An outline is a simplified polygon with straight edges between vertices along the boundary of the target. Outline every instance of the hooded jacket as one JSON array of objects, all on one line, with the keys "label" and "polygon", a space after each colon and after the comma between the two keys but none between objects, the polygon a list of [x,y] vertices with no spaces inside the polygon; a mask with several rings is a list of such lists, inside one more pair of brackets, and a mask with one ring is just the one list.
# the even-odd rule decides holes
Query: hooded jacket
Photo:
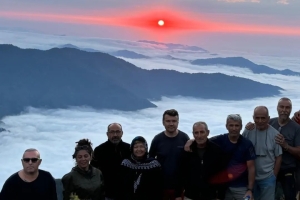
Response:
[{"label": "hooded jacket", "polygon": [[76,166],[76,167],[72,168],[71,172],[63,176],[62,180],[63,188],[63,199],[66,200],[70,200],[70,199],[71,194],[75,194],[80,198],[78,199],[93,200],[104,200],[104,186],[103,177],[101,171],[91,166],[90,166],[88,171],[84,171],[80,169],[80,168]]}]

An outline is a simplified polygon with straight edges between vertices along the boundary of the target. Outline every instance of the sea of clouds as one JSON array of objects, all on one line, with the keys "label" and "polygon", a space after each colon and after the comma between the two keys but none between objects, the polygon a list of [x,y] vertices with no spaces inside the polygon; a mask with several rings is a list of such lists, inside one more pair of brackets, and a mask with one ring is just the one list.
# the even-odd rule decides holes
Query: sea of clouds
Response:
[{"label": "sea of clouds", "polygon": [[[43,160],[41,165],[42,169],[50,171],[55,178],[60,178],[71,170],[74,165],[72,156],[76,141],[83,138],[90,138],[95,147],[107,140],[106,133],[107,125],[113,122],[121,123],[124,131],[123,140],[129,143],[136,136],[141,135],[145,137],[149,144],[156,134],[164,130],[162,123],[162,114],[167,109],[174,108],[178,110],[180,116],[179,129],[185,132],[192,138],[192,126],[195,121],[207,121],[212,136],[226,132],[225,123],[227,115],[233,113],[241,114],[245,125],[248,121],[252,120],[253,109],[260,104],[269,107],[271,117],[277,116],[276,105],[279,98],[286,96],[292,99],[294,107],[293,112],[300,109],[300,100],[299,87],[300,77],[279,75],[253,74],[251,71],[235,67],[221,66],[196,66],[184,61],[171,60],[155,57],[159,55],[170,55],[184,59],[193,59],[211,57],[209,53],[190,54],[170,52],[156,46],[130,41],[115,40],[94,38],[83,38],[47,35],[36,33],[0,30],[0,43],[13,44],[22,48],[36,48],[46,50],[53,47],[69,43],[84,48],[91,48],[106,52],[124,49],[132,50],[153,57],[152,59],[123,59],[145,69],[172,69],[182,72],[195,73],[199,72],[206,73],[214,73],[218,72],[230,75],[238,76],[282,87],[286,91],[282,91],[282,95],[278,96],[240,101],[228,101],[209,99],[199,99],[183,97],[164,98],[160,101],[153,102],[159,107],[146,109],[134,112],[124,112],[113,110],[96,110],[85,107],[76,107],[68,109],[56,109],[46,110],[28,107],[22,114],[15,116],[8,116],[2,119],[5,129],[10,131],[0,133],[0,157],[5,158],[0,167],[0,187],[9,176],[21,169],[21,158],[24,150],[28,148],[35,148],[39,149]],[[300,63],[300,59],[293,57],[277,57],[240,53],[243,56],[258,64],[264,64],[277,69],[283,69],[288,68],[299,72],[296,62]],[[210,53],[217,53],[221,56],[230,56],[217,52]],[[201,87],[201,79],[198,86]]]}]

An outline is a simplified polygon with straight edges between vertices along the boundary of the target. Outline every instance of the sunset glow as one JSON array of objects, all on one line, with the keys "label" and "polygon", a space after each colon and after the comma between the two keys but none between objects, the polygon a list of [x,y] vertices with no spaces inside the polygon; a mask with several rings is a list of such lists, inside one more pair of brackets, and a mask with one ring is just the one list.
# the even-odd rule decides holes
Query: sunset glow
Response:
[{"label": "sunset glow", "polygon": [[164,26],[164,21],[163,20],[159,20],[158,23],[159,26]]},{"label": "sunset glow", "polygon": [[[45,13],[11,12],[0,12],[0,17],[3,17],[18,20],[36,21],[49,22],[66,23],[88,25],[103,25],[124,27],[142,29],[148,30],[152,32],[155,31],[158,33],[163,30],[164,32],[169,31],[180,31],[191,32],[191,31],[232,33],[253,34],[282,35],[291,35],[300,36],[300,27],[294,27],[257,24],[237,23],[230,22],[230,20],[225,18],[226,19],[216,21],[204,15],[198,15],[190,13],[184,13],[180,11],[172,10],[148,10],[146,11],[137,11],[130,14],[125,12],[115,12],[121,14],[112,15],[115,17],[110,17],[112,14],[105,16],[104,14],[100,16],[90,15],[75,15],[57,14],[53,13],[49,14]],[[160,29],[163,25],[163,29]],[[125,17],[130,16],[132,17]]]}]

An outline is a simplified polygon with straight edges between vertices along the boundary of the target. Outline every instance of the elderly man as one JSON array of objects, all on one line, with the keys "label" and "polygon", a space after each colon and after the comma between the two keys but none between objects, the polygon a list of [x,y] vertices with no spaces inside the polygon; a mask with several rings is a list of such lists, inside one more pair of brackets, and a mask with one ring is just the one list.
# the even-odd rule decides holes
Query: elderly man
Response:
[{"label": "elderly man", "polygon": [[184,146],[189,138],[187,134],[179,130],[178,129],[179,119],[179,115],[177,111],[173,109],[169,109],[171,110],[167,110],[163,113],[162,122],[165,128],[165,130],[160,133],[156,135],[152,141],[149,153],[150,157],[156,158],[162,166],[163,175],[164,179],[164,195],[163,200],[174,200],[176,195],[176,190],[179,184],[179,162],[183,152],[184,152]]},{"label": "elderly man", "polygon": [[[188,152],[184,152],[181,160],[180,169],[180,180],[181,186],[184,190],[184,200],[200,200],[223,199],[225,194],[225,190],[226,188],[224,184],[222,184],[222,177],[218,176],[226,167],[226,163],[225,156],[219,146],[212,142],[208,140],[209,131],[206,123],[201,121],[194,123],[193,128],[193,135],[195,140],[191,145],[192,153]],[[181,197],[180,189],[175,196]]]},{"label": "elderly man", "polygon": [[[255,177],[255,163],[254,161],[256,157],[254,147],[251,141],[241,135],[240,133],[242,129],[242,117],[238,114],[231,114],[227,116],[226,124],[226,128],[229,133],[220,135],[210,138],[210,141],[215,143],[220,146],[221,150],[225,153],[225,156],[228,161],[227,169],[225,171],[226,175],[226,179],[221,180],[227,182],[228,186],[225,196],[225,200],[244,200],[245,197],[249,197],[251,199],[253,195],[252,193],[254,185]],[[192,140],[189,140],[185,146],[185,151],[190,151],[190,147]]]},{"label": "elderly man", "polygon": [[256,157],[255,163],[256,175],[254,189],[254,200],[268,200],[275,199],[276,178],[280,169],[282,156],[282,148],[275,142],[275,138],[278,133],[278,131],[268,124],[270,119],[269,114],[267,107],[263,106],[259,106],[254,109],[253,119],[255,123],[255,128],[251,130],[245,129],[243,133],[244,137],[249,139],[254,145],[257,158]]},{"label": "elderly man", "polygon": [[[276,143],[280,145],[283,150],[281,167],[278,174],[277,178],[277,182],[281,184],[285,198],[285,200],[295,200],[296,193],[295,178],[295,173],[297,165],[297,159],[300,160],[300,126],[294,121],[290,119],[290,116],[292,108],[292,103],[289,98],[283,97],[278,102],[277,107],[278,117],[273,118],[269,120],[269,125],[273,126],[279,133],[275,139]],[[254,123],[248,123],[246,127],[249,130],[254,128]]]},{"label": "elderly man", "polygon": [[127,159],[130,155],[130,144],[123,142],[121,138],[122,138],[123,132],[121,124],[117,123],[113,123],[108,125],[107,130],[107,134],[108,140],[95,148],[94,153],[93,160],[91,161],[91,165],[101,170],[104,178],[105,188],[105,194],[106,200],[111,200],[118,199],[118,195],[120,190],[119,188],[120,174],[119,176],[121,163],[126,157]]},{"label": "elderly man", "polygon": [[1,192],[0,199],[3,200],[21,200],[25,199],[36,200],[57,200],[56,186],[55,181],[51,174],[49,172],[39,169],[39,167],[42,161],[39,151],[35,149],[26,149],[21,160],[23,167],[23,169],[15,173],[8,178],[4,184]]}]

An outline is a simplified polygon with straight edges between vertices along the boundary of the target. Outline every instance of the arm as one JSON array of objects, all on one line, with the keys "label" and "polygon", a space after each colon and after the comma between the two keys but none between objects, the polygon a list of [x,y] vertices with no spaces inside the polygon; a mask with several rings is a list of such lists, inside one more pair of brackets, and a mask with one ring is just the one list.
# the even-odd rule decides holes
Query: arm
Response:
[{"label": "arm", "polygon": [[276,176],[276,178],[279,171],[281,166],[282,156],[283,155],[280,155],[275,158],[274,175]]},{"label": "arm", "polygon": [[248,175],[248,189],[250,189],[246,192],[245,196],[250,196],[250,200],[252,197],[252,191],[254,187],[255,177],[255,164],[254,160],[249,160],[247,161]]},{"label": "arm", "polygon": [[63,200],[70,200],[70,196],[73,191],[72,187],[72,183],[71,176],[70,174],[66,174],[65,177],[64,175],[62,179],[61,179],[63,187]]},{"label": "arm", "polygon": [[51,196],[50,199],[53,200],[58,200],[57,195],[56,184],[55,180],[50,173],[50,178],[51,176],[50,181],[50,191],[49,191]]},{"label": "arm", "polygon": [[12,184],[11,183],[9,178],[4,184],[1,191],[0,196],[1,198],[0,199],[3,200],[7,200],[14,199],[15,196],[14,193],[15,195],[14,191],[18,191],[19,188],[17,188]]},{"label": "arm", "polygon": [[279,134],[276,135],[275,139],[276,143],[280,145],[281,146],[283,150],[288,152],[298,159],[300,159],[300,135],[299,130],[296,134],[295,141],[293,142],[297,145],[294,147],[293,147],[289,145],[288,144],[285,140],[283,135],[279,133]]},{"label": "arm", "polygon": [[155,136],[153,140],[152,140],[149,152],[149,157],[155,158],[155,160],[157,155],[156,154],[156,138]]},{"label": "arm", "polygon": [[98,149],[97,146],[93,152],[92,161],[91,159],[90,165],[94,167],[99,169],[98,160],[99,156],[98,153]]},{"label": "arm", "polygon": [[188,167],[187,165],[188,161],[188,157],[190,153],[188,152],[183,152],[182,156],[181,156],[180,160],[178,179],[178,184],[176,188],[175,189],[175,197],[180,198],[181,200],[182,193],[184,189],[184,185],[186,177],[186,172],[188,171]]}]

